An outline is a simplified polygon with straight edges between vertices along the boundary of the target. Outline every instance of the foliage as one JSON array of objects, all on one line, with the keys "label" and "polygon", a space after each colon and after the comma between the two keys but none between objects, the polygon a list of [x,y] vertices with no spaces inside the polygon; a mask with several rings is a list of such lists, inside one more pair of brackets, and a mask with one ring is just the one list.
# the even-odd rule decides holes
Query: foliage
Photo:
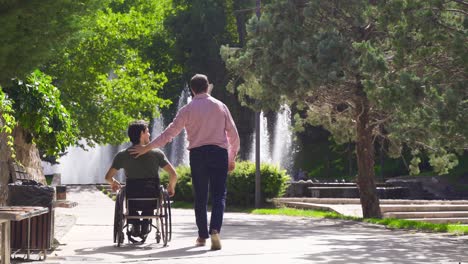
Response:
[{"label": "foliage", "polygon": [[[193,202],[193,194],[192,189],[191,174],[190,167],[184,166],[179,166],[175,168],[178,176],[177,182],[175,190],[175,196],[172,198],[174,201]],[[168,173],[164,171],[160,171],[160,181],[162,185],[167,186],[169,181]]]},{"label": "foliage", "polygon": [[192,1],[183,0],[179,1],[175,1],[175,6],[174,13],[168,17],[165,23],[176,40],[175,45],[175,61],[181,63],[188,80],[196,72],[206,73],[215,84],[219,79],[218,75],[223,74],[224,68],[218,51],[221,43],[230,43],[234,37],[232,32],[226,31],[227,23],[227,1],[223,0],[216,0],[208,1],[198,0]]},{"label": "foliage", "polygon": [[[372,44],[362,42],[354,46],[359,50],[366,46],[361,57],[386,58],[386,71],[380,76],[374,71],[366,71],[365,82],[366,90],[370,98],[376,102],[375,106],[383,110],[392,109],[385,127],[388,132],[387,138],[397,145],[403,142],[409,145],[415,157],[412,162],[412,173],[417,174],[419,157],[427,155],[434,171],[439,174],[445,174],[458,164],[454,152],[460,155],[467,146],[468,129],[465,125],[468,121],[468,93],[467,65],[468,35],[466,6],[457,1],[394,1],[390,3],[378,5],[379,17],[376,27],[378,31],[388,32],[385,38],[379,39]],[[372,61],[367,61],[361,67],[373,68]]]},{"label": "foliage", "polygon": [[[307,111],[306,117],[296,116],[297,124],[321,125],[332,133],[333,140],[339,143],[355,142],[357,137],[356,124],[362,105],[369,113],[368,127],[375,139],[388,145],[388,151],[394,157],[401,155],[402,144],[407,144],[411,149],[427,152],[433,169],[439,174],[444,174],[457,164],[454,152],[467,148],[468,96],[466,72],[467,47],[466,8],[456,1],[381,1],[376,4],[365,1],[291,1],[277,0],[264,7],[261,19],[251,18],[248,27],[248,39],[245,49],[235,49],[225,46],[220,50],[229,70],[239,77],[231,81],[230,86],[237,91],[241,102],[256,109],[274,109],[284,103],[290,102]],[[417,159],[414,159],[412,168],[417,167]]]},{"label": "foliage", "polygon": [[[49,133],[50,129],[60,129],[47,124],[49,116],[38,111],[22,112],[34,108],[32,99],[38,99],[34,103],[46,105],[50,103],[41,101],[40,95],[34,94],[34,89],[21,89],[21,99],[25,104],[15,104],[14,109],[16,115],[21,116],[20,125],[25,124],[36,142],[42,153],[56,155],[78,138],[86,139],[89,145],[110,143],[119,144],[127,139],[124,129],[132,119],[150,119],[158,114],[156,109],[168,106],[171,101],[160,99],[158,92],[167,80],[164,70],[169,68],[159,69],[143,56],[154,42],[166,39],[163,24],[166,12],[171,7],[171,1],[132,1],[110,0],[56,1],[26,2],[5,0],[0,9],[1,14],[0,22],[3,26],[0,31],[4,45],[0,46],[0,83],[7,83],[11,86],[19,86],[19,80],[24,80],[31,71],[38,68],[52,78],[54,86],[60,91],[60,97],[55,97],[69,112],[62,111],[65,117],[75,120],[73,130],[69,134]],[[12,85],[7,81],[14,77],[17,83]],[[13,98],[14,89],[10,89],[7,93]]]},{"label": "foliage", "polygon": [[163,30],[162,23],[167,9],[170,5],[170,1],[142,1],[133,2],[125,1],[112,1],[110,6],[80,20],[83,26],[71,43],[47,68],[57,78],[62,95],[64,104],[78,124],[80,138],[88,139],[88,143],[106,144],[104,143],[118,144],[126,140],[126,136],[123,130],[132,119],[150,119],[158,114],[158,109],[168,106],[170,101],[161,99],[158,93],[167,81],[165,73],[156,68],[143,56],[145,50],[151,46],[153,41]]},{"label": "foliage", "polygon": [[2,0],[0,4],[0,37],[2,40],[2,45],[0,45],[0,85],[6,85],[11,78],[23,79],[35,69],[40,67],[50,59],[55,57],[69,42],[70,38],[82,25],[79,17],[91,13],[109,1],[93,0],[70,1],[65,0],[24,1],[8,0]]},{"label": "foliage", "polygon": [[[257,109],[275,109],[286,103],[295,103],[299,109],[305,112],[304,122],[317,126],[321,125],[331,133],[334,141],[340,143],[356,142],[356,151],[358,163],[358,180],[364,216],[381,216],[378,199],[375,193],[374,176],[374,153],[372,139],[373,126],[368,125],[372,122],[372,108],[364,90],[358,68],[357,53],[351,44],[362,39],[362,35],[355,31],[361,28],[365,18],[366,1],[288,1],[276,0],[264,8],[260,19],[254,18],[249,21],[248,30],[248,40],[244,49],[234,50],[225,47],[220,51],[228,67],[240,80],[232,80],[230,85],[237,88],[241,100]],[[301,124],[300,115],[295,115],[296,124]]]},{"label": "foliage", "polygon": [[49,186],[52,184],[53,176],[54,175],[44,175],[46,180],[46,184]]},{"label": "foliage", "polygon": [[15,118],[13,109],[12,104],[12,100],[5,94],[0,85],[0,124],[2,125],[0,128],[0,133],[6,134],[7,145],[10,149],[11,153],[11,157],[14,159],[16,156],[14,147],[14,139],[12,135],[13,130],[17,123]]},{"label": "foliage", "polygon": [[[228,193],[227,204],[229,205],[244,206],[250,206],[254,204],[255,200],[255,177],[256,174],[255,163],[246,161],[236,163],[236,168],[228,175],[227,184]],[[269,164],[263,163],[260,168],[261,180],[261,197],[264,202],[272,198],[279,197],[284,193],[289,176],[287,175],[285,170],[281,170],[276,166]]]},{"label": "foliage", "polygon": [[[236,169],[229,174],[227,180],[227,188],[228,192],[227,199],[227,205],[241,206],[245,207],[254,204],[255,194],[255,163],[244,161],[236,163]],[[269,199],[281,196],[284,192],[286,187],[286,183],[289,179],[284,170],[280,170],[278,167],[268,164],[261,164],[261,170],[262,184],[261,188],[262,194],[262,198],[265,202]],[[179,166],[176,169],[178,176],[178,181],[176,187],[176,193],[173,199],[177,201],[193,202],[193,199],[190,167]],[[160,174],[161,182],[163,185],[167,185],[168,181],[168,175],[165,171]]]},{"label": "foliage", "polygon": [[[87,140],[89,145],[110,143],[119,144],[127,139],[124,129],[132,119],[150,119],[158,114],[156,109],[168,106],[170,101],[159,98],[158,92],[167,81],[164,71],[157,68],[143,56],[154,42],[165,38],[163,24],[166,12],[171,7],[171,1],[131,1],[109,0],[103,1],[85,0],[83,1],[42,1],[41,3],[10,1],[0,7],[2,27],[0,33],[6,44],[0,48],[0,83],[15,76],[20,81],[28,73],[37,68],[51,76],[55,86],[61,91],[60,100],[75,121],[76,133],[70,134]],[[41,145],[41,151],[51,151],[52,146]],[[33,120],[27,117],[28,113],[21,113],[16,109],[17,115],[23,115],[25,119]],[[42,119],[40,112],[31,115]],[[57,150],[63,149],[64,146],[57,146]]]},{"label": "foliage", "polygon": [[6,86],[5,91],[9,96],[13,102],[14,115],[19,125],[32,135],[32,140],[45,155],[52,156],[56,156],[67,147],[75,143],[77,132],[75,125],[68,111],[62,104],[60,98],[60,92],[52,83],[51,77],[37,70],[28,76],[26,80],[13,79],[11,86]]},{"label": "foliage", "polygon": [[164,91],[165,95],[174,92],[178,97],[182,87],[188,83],[193,74],[198,73],[206,74],[210,81],[214,85],[213,96],[222,101],[228,106],[242,136],[244,129],[249,135],[252,129],[253,115],[248,109],[241,107],[237,99],[225,89],[228,78],[226,69],[219,53],[219,49],[222,44],[240,45],[237,34],[238,28],[244,26],[244,21],[236,22],[235,10],[254,6],[254,2],[250,0],[175,0],[172,12],[167,18],[164,23],[171,37],[175,40],[171,54],[174,64],[179,65],[181,69],[180,76],[171,80],[168,86],[179,89],[172,91]]}]

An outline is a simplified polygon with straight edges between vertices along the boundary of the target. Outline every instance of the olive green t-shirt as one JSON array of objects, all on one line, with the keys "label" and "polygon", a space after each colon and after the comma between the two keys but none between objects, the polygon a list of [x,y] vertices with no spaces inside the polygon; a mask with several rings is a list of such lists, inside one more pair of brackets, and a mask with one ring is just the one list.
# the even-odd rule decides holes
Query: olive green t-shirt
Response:
[{"label": "olive green t-shirt", "polygon": [[122,168],[124,169],[127,179],[150,179],[154,178],[159,179],[159,168],[166,166],[169,162],[165,155],[162,151],[158,149],[154,149],[137,158],[136,158],[129,153],[127,149],[121,151],[115,156],[111,167],[118,170]]}]

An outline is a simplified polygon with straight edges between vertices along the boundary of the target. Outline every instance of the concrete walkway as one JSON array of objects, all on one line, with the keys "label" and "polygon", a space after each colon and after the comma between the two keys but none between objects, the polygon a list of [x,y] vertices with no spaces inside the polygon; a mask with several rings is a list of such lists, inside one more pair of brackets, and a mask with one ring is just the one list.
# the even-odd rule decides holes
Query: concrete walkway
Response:
[{"label": "concrete walkway", "polygon": [[56,208],[57,229],[56,236],[61,244],[57,249],[49,254],[47,260],[39,263],[141,263],[158,262],[166,264],[177,263],[289,263],[455,263],[468,263],[468,237],[403,231],[392,231],[380,226],[349,221],[322,219],[310,219],[294,217],[253,215],[240,213],[226,213],[222,233],[222,241],[223,249],[219,251],[209,251],[209,241],[206,247],[193,247],[197,235],[193,211],[181,209],[173,210],[173,236],[167,247],[156,244],[152,233],[144,245],[125,244],[120,248],[115,247],[112,240],[114,202],[92,186],[74,186],[68,188],[67,199],[78,202],[78,206],[71,208]]}]

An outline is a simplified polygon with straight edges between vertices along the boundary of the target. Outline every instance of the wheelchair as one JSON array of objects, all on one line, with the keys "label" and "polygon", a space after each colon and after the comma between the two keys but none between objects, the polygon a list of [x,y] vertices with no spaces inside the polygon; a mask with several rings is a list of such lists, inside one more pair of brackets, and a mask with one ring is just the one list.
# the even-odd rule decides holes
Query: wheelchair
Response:
[{"label": "wheelchair", "polygon": [[[128,238],[128,242],[137,243],[144,243],[147,237],[151,232],[154,227],[155,231],[155,239],[158,244],[162,241],[163,246],[167,246],[168,241],[171,241],[172,235],[171,205],[169,195],[165,187],[161,185],[156,180],[142,180],[127,180],[126,185],[121,188],[117,194],[115,202],[114,225],[113,239],[119,248],[123,243],[125,238],[124,230]],[[138,236],[141,240],[137,240]]]}]

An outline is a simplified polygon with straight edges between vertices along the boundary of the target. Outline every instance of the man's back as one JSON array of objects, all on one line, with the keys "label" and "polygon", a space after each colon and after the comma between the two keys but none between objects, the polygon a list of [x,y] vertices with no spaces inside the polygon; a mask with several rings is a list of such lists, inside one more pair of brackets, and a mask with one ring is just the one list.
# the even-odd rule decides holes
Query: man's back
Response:
[{"label": "man's back", "polygon": [[158,149],[154,149],[143,155],[137,158],[136,158],[129,153],[127,148],[119,152],[115,157],[111,168],[120,169],[124,169],[125,173],[127,179],[159,179],[159,169],[165,166],[169,163],[166,158],[163,152]]},{"label": "man's back", "polygon": [[185,126],[187,133],[187,138],[190,143],[189,149],[205,145],[216,145],[227,148],[228,144],[226,136],[226,125],[228,117],[227,109],[223,103],[216,99],[206,94],[194,96],[193,100],[186,107],[185,111],[187,112]]}]

